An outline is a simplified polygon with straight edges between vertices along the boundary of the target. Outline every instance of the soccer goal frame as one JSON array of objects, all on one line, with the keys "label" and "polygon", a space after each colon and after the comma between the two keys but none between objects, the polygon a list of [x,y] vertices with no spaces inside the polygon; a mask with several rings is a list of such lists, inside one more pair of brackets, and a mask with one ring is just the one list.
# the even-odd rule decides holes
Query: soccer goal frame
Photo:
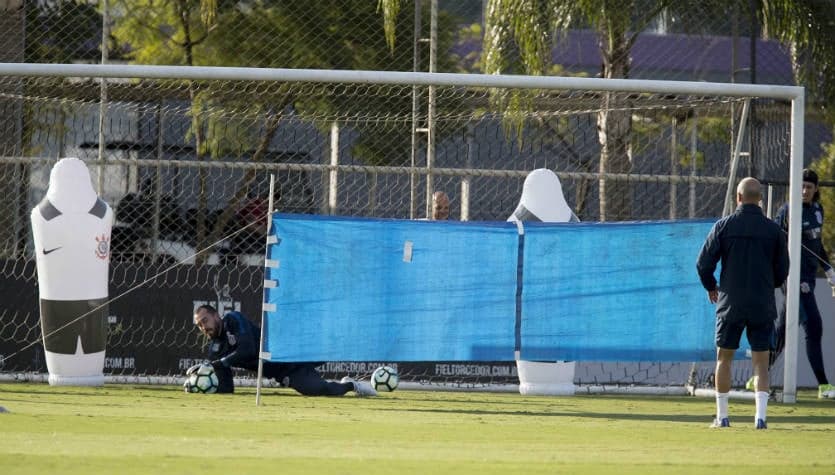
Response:
[{"label": "soccer goal frame", "polygon": [[[191,67],[169,66],[45,64],[0,63],[0,76],[70,77],[205,80],[238,80],[268,82],[294,82],[424,86],[431,88],[445,86],[561,90],[694,95],[708,95],[775,99],[790,102],[789,177],[790,214],[797,215],[801,212],[800,192],[802,179],[805,91],[803,87],[702,82],[526,76],[372,71],[345,71],[298,69],[269,69],[226,67]],[[787,325],[783,388],[783,401],[790,404],[796,402],[799,289],[800,222],[792,222],[788,234],[789,252],[791,260],[787,289]]]}]

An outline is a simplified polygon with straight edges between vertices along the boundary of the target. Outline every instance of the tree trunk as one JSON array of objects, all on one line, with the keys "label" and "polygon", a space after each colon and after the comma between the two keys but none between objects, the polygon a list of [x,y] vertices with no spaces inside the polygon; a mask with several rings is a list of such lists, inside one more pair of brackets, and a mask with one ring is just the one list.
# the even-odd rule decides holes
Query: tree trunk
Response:
[{"label": "tree trunk", "polygon": [[[593,169],[594,158],[579,153],[566,134],[559,125],[552,122],[545,122],[540,124],[547,127],[550,135],[556,137],[563,149],[563,153],[567,153],[571,157],[572,161],[578,163],[578,171],[591,173]],[[586,178],[581,178],[576,180],[575,191],[575,207],[574,211],[580,220],[586,220],[585,210],[590,190],[591,190],[590,179]]]},{"label": "tree trunk", "polygon": [[[198,166],[198,194],[197,207],[195,215],[195,236],[196,248],[198,252],[206,248],[207,244],[207,233],[206,222],[208,203],[206,170]],[[197,91],[193,81],[189,81],[188,86],[192,112],[192,122],[191,127],[195,142],[195,159],[198,163],[205,159],[204,148],[204,141],[201,117],[202,113],[202,107],[197,107]],[[191,6],[186,0],[180,0],[176,5],[179,18],[184,35],[183,44],[186,65],[193,66],[194,62],[193,48],[195,44],[192,37],[190,18],[191,18]],[[210,252],[199,252],[194,261],[198,266],[205,263]]]},{"label": "tree trunk", "polygon": [[[213,243],[218,241],[224,236],[224,232],[227,225],[238,210],[246,197],[251,184],[255,181],[257,174],[256,169],[247,169],[244,174],[238,182],[235,194],[224,209],[218,218],[210,238],[208,242]],[[263,134],[251,159],[252,162],[261,162],[269,150],[269,146],[281,120],[281,112],[274,114],[268,114],[266,120]]]},{"label": "tree trunk", "polygon": [[[578,180],[575,191],[575,213],[582,222],[590,219],[585,213],[588,199],[591,189],[592,179],[582,178]],[[592,172],[593,168],[593,160],[585,160],[580,163],[579,171],[588,172]]]},{"label": "tree trunk", "polygon": [[[623,96],[613,93],[603,93],[602,107],[597,119],[599,141],[601,148],[599,170],[601,175],[599,182],[600,221],[609,221],[628,220],[632,218],[632,205],[631,186],[628,182],[609,179],[604,174],[611,173],[630,173],[632,167],[631,144],[632,120],[628,102]],[[603,78],[628,78],[630,64],[629,47],[625,29],[610,26],[608,30],[600,32],[601,49],[604,61],[603,68]]]}]

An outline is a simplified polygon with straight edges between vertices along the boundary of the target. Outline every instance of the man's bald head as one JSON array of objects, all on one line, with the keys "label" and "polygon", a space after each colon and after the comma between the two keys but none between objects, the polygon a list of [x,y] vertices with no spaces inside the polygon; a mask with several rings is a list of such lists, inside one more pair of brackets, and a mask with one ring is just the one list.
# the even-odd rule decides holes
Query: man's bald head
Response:
[{"label": "man's bald head", "polygon": [[761,187],[760,183],[757,179],[750,177],[746,177],[739,182],[737,189],[737,199],[740,204],[756,204],[758,205],[761,200]]}]

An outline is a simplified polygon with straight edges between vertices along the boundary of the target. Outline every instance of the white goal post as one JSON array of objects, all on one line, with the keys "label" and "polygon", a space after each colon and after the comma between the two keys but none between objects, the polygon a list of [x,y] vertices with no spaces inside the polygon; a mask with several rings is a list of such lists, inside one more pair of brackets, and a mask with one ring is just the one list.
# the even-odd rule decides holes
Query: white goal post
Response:
[{"label": "white goal post", "polygon": [[[580,91],[666,95],[717,96],[741,98],[764,98],[790,102],[791,106],[789,147],[789,189],[790,215],[799,216],[801,211],[800,193],[803,167],[804,88],[790,86],[738,84],[723,83],[563,77],[548,77],[406,72],[269,69],[250,68],[112,65],[46,64],[0,63],[0,77],[96,78],[117,79],[240,81],[267,83],[310,83],[325,84],[415,86],[435,87],[494,88],[510,88],[518,90]],[[800,221],[793,220],[788,233],[789,252],[791,260],[787,289],[787,319],[783,390],[783,402],[796,403],[800,247]],[[439,173],[455,174],[454,170],[440,170]]]}]

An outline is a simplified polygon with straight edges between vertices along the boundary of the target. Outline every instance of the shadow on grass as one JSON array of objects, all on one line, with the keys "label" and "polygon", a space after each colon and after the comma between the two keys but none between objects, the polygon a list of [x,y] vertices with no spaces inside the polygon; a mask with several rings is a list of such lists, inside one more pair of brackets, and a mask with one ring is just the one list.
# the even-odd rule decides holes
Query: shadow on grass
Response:
[{"label": "shadow on grass", "polygon": [[[440,408],[425,409],[407,408],[380,408],[377,410],[388,411],[465,415],[486,416],[521,416],[528,417],[581,418],[608,420],[637,421],[655,421],[685,423],[697,423],[702,422],[709,423],[713,415],[701,414],[663,414],[600,412],[590,412],[586,411],[574,412],[513,411],[493,410],[460,410]],[[832,426],[835,432],[835,419],[831,416],[799,415],[777,415],[768,417],[769,423],[824,424]],[[748,421],[748,415],[734,419],[741,421]]]},{"label": "shadow on grass", "polygon": [[[126,385],[95,387],[76,387],[69,389],[60,386],[56,387],[47,385],[27,386],[0,385],[0,400],[9,399],[6,395],[27,395],[27,401],[31,401],[31,398],[41,396],[66,396],[78,398],[83,397],[124,397],[127,391],[135,392],[145,397],[151,397],[165,399],[175,399],[174,393],[180,393],[183,389],[172,386],[136,386]],[[149,392],[157,393],[152,395],[146,394]]]},{"label": "shadow on grass", "polygon": [[[654,397],[616,394],[598,395],[552,396],[527,396],[511,393],[506,393],[506,397],[486,399],[482,395],[488,393],[451,393],[435,392],[444,396],[436,398],[428,397],[410,397],[409,402],[423,402],[432,403],[440,401],[464,404],[515,405],[529,406],[534,405],[558,405],[562,403],[576,405],[578,401],[593,399],[598,400],[632,401],[642,404],[651,404],[656,402],[690,404],[703,404],[709,399],[686,396],[664,396]],[[461,396],[448,396],[451,394],[461,394]],[[470,394],[469,398],[464,394]]]}]

